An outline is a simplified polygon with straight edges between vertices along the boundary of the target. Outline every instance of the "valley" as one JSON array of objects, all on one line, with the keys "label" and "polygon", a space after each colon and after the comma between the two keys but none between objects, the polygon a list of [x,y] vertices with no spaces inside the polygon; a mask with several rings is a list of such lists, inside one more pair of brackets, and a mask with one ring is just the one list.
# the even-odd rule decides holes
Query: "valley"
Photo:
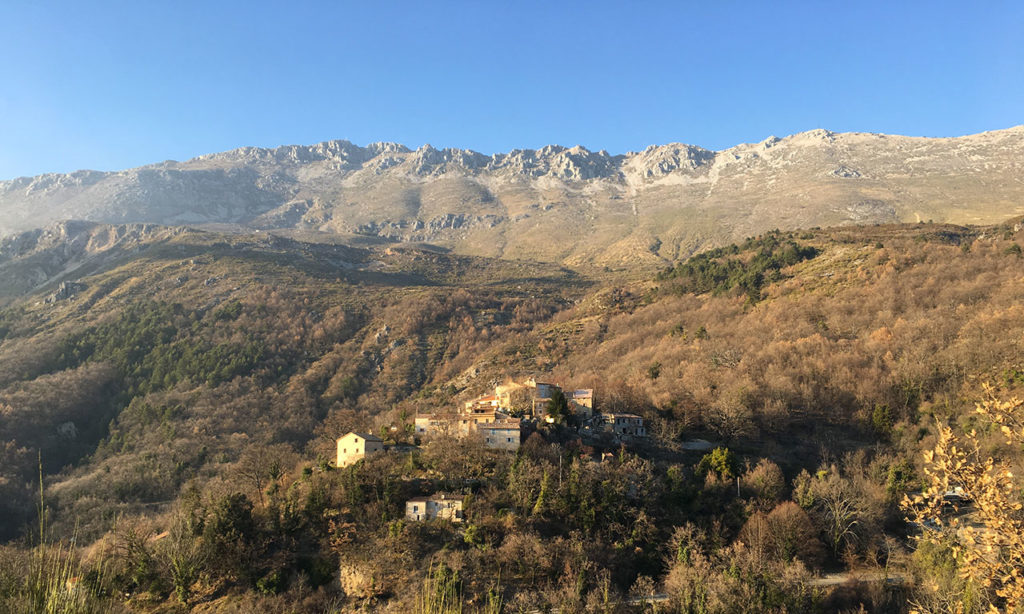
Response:
[{"label": "valley", "polygon": [[[915,551],[900,500],[923,485],[923,451],[936,444],[937,424],[980,428],[983,444],[1018,473],[1023,456],[972,413],[980,399],[1021,394],[1021,218],[993,225],[887,224],[769,232],[662,267],[621,271],[465,255],[428,245],[304,240],[264,232],[227,234],[180,227],[70,223],[6,238],[0,247],[5,306],[0,313],[0,516],[8,545],[0,547],[0,598],[11,599],[38,526],[39,472],[43,473],[46,541],[89,545],[68,559],[91,583],[89,602],[105,611],[317,611],[331,603],[350,610],[428,611],[434,598],[456,599],[472,612],[529,611],[539,608],[686,608],[697,599],[731,611],[831,611],[858,606],[899,611],[909,596],[940,599],[926,579],[939,578],[948,591],[966,590],[964,580],[951,580],[940,552]],[[451,412],[508,381],[556,381],[566,390],[592,390],[595,413],[637,416],[646,431],[639,439],[584,433],[572,422],[524,419],[520,449],[509,451],[417,432],[418,416]],[[464,522],[406,520],[406,501],[444,493],[465,501]],[[405,450],[336,467],[336,439],[354,430]],[[869,578],[899,576],[903,583],[828,584],[819,578],[838,573]]]}]

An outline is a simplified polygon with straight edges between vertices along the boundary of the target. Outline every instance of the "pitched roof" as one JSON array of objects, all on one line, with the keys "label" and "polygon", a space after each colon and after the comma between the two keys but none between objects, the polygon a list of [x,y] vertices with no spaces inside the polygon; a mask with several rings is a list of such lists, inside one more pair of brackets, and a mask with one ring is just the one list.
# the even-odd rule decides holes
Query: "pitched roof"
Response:
[{"label": "pitched roof", "polygon": [[407,500],[407,503],[417,502],[438,501],[463,501],[464,497],[463,495],[457,495],[441,494],[439,493],[435,495],[414,497]]},{"label": "pitched roof", "polygon": [[370,441],[382,442],[382,439],[372,434],[356,432],[349,433],[355,435],[365,440]]},{"label": "pitched roof", "polygon": [[450,413],[417,414],[415,418],[416,421],[428,420],[437,421],[447,421],[470,420],[475,418],[475,414],[448,412]]},{"label": "pitched roof", "polygon": [[521,428],[520,420],[507,420],[505,421],[498,421],[481,425],[484,429],[499,430],[517,430]]}]

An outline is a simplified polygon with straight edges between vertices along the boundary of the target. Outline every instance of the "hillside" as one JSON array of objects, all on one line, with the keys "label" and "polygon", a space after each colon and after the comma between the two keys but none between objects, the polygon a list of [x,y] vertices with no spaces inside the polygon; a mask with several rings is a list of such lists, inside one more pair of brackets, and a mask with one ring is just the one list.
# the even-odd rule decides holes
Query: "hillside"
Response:
[{"label": "hillside", "polygon": [[[6,538],[13,537],[32,506],[27,494],[38,448],[48,473],[88,458],[86,475],[74,474],[75,491],[100,507],[82,526],[98,530],[115,509],[143,509],[152,502],[172,502],[180,485],[230,448],[236,455],[238,439],[304,446],[327,415],[353,425],[359,415],[377,415],[436,380],[455,377],[490,337],[513,333],[550,314],[583,291],[590,283],[557,266],[480,259],[415,248],[363,249],[262,236],[220,235],[192,230],[76,224],[21,236],[0,251],[5,280],[0,296],[18,295],[32,275],[59,268],[74,273],[73,280],[43,282],[35,296],[19,300],[0,317],[0,441],[8,442],[0,468],[0,489],[10,489],[0,506]],[[149,427],[163,424],[168,430],[154,442],[141,441],[158,434]]]},{"label": "hillside", "polygon": [[[971,413],[987,382],[1001,395],[1019,394],[1024,382],[1021,252],[1021,219],[988,227],[917,223],[769,233],[674,264],[640,280],[591,279],[559,266],[463,256],[426,248],[358,247],[180,229],[73,225],[24,236],[1,252],[8,272],[25,262],[84,263],[67,297],[45,283],[0,311],[0,524],[13,539],[34,521],[36,450],[42,451],[50,532],[93,545],[82,556],[84,569],[103,560],[102,603],[128,611],[326,611],[414,611],[434,591],[456,591],[472,611],[558,607],[610,608],[620,595],[667,594],[680,612],[695,599],[715,604],[711,612],[905,610],[907,595],[928,596],[932,580],[952,591],[968,591],[939,553],[914,553],[897,501],[921,482],[920,452],[935,443],[935,419],[981,430],[986,449],[1021,470],[1021,455]],[[650,437],[627,443],[583,436],[568,426],[540,426],[516,455],[443,441],[333,471],[328,464],[335,437],[352,429],[380,434],[391,443],[413,443],[412,416],[419,411],[450,408],[507,380],[531,375],[594,391],[599,411],[642,415]],[[466,526],[403,522],[406,498],[446,491],[470,495]],[[816,587],[811,577],[830,571],[884,573],[905,578],[897,590],[857,585],[834,591]],[[16,575],[18,548],[0,549],[0,600]],[[184,585],[171,563],[190,551],[197,574]],[[686,447],[697,438],[724,449],[709,454]],[[763,536],[783,526],[797,547]],[[838,530],[830,502],[849,502]]]},{"label": "hillside", "polygon": [[596,266],[660,266],[704,248],[721,245],[775,228],[790,229],[837,225],[926,221],[987,224],[1024,212],[1024,186],[1019,179],[1024,151],[1024,129],[1020,127],[956,138],[923,138],[817,130],[717,151],[676,143],[619,155],[555,146],[490,155],[459,149],[410,148],[390,142],[360,147],[343,140],[273,149],[246,148],[116,172],[81,171],[65,175],[52,174],[0,182],[0,235],[19,232],[70,219],[119,224],[128,223],[201,226],[231,230],[268,230],[314,232],[344,237],[371,237],[391,242],[429,242],[462,254]]}]

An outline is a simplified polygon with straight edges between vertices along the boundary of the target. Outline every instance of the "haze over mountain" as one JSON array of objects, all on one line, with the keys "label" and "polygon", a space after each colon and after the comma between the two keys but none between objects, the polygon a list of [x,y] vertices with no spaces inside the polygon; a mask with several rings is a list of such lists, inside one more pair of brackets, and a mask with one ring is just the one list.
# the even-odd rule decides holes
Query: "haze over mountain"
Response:
[{"label": "haze over mountain", "polygon": [[118,172],[82,171],[0,181],[0,235],[16,233],[71,219],[105,223],[149,223],[245,230],[312,231],[404,242],[430,242],[469,255],[540,260],[574,265],[659,264],[680,258],[709,245],[717,245],[770,229],[929,220],[959,223],[993,223],[1024,212],[1024,125],[1009,129],[955,138],[924,138],[816,130],[717,151],[675,143],[620,155],[552,145],[489,156],[469,150],[423,147],[413,150],[396,143],[375,143],[362,148],[345,140],[270,149],[248,147],[178,162],[170,161]]}]

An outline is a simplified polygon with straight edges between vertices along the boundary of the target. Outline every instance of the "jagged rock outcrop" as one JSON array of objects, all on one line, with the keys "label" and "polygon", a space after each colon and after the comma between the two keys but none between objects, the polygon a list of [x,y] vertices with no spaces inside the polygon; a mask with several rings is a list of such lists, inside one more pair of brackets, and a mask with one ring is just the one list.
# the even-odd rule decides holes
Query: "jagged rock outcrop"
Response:
[{"label": "jagged rock outcrop", "polygon": [[76,282],[62,281],[57,288],[56,291],[49,295],[44,299],[45,303],[50,304],[70,299],[83,290],[86,289],[86,285]]},{"label": "jagged rock outcrop", "polygon": [[488,155],[468,150],[425,146],[413,150],[397,143],[375,143],[362,147],[340,139],[309,146],[249,147],[117,172],[84,171],[0,181],[0,235],[37,228],[66,218],[105,223],[148,223],[272,230],[309,230],[347,235],[373,235],[385,240],[431,242],[469,254],[605,265],[635,262],[655,264],[686,255],[696,249],[770,229],[854,223],[928,220],[985,223],[1024,213],[1024,185],[1019,180],[1024,162],[1024,127],[960,137],[936,139],[816,130],[717,151],[676,143],[618,155],[555,145]]},{"label": "jagged rock outcrop", "polygon": [[44,301],[53,304],[66,300],[87,289],[82,284],[66,278],[71,275],[78,277],[116,258],[190,231],[184,228],[171,228],[150,224],[113,225],[79,221],[67,221],[0,239],[0,305],[7,299],[38,289],[54,288]]}]

